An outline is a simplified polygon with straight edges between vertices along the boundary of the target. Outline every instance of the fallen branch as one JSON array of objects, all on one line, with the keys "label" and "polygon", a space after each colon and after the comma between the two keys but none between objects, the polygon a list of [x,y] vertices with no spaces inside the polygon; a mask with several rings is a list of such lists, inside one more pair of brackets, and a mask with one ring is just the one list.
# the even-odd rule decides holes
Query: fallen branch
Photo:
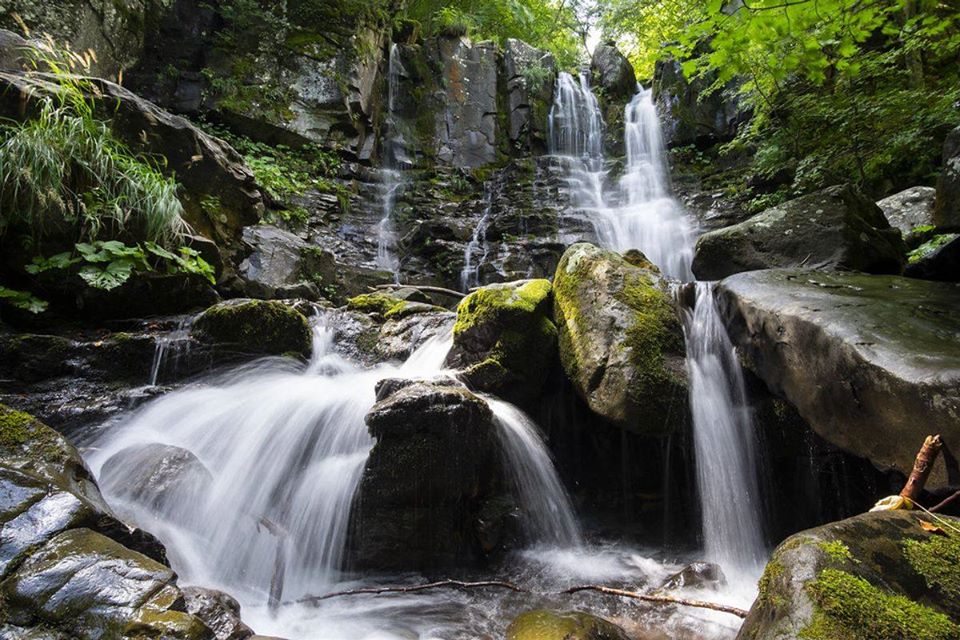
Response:
[{"label": "fallen branch", "polygon": [[678,598],[670,596],[647,594],[596,585],[580,585],[565,590],[559,593],[566,594],[571,594],[587,590],[650,602],[704,608],[731,614],[742,618],[746,618],[748,611],[736,607],[697,600]]},{"label": "fallen branch", "polygon": [[529,593],[529,590],[518,586],[512,583],[503,581],[488,581],[468,582],[449,579],[435,582],[415,585],[401,586],[375,587],[362,588],[329,593],[319,596],[309,596],[295,601],[296,604],[301,604],[320,601],[342,596],[369,594],[377,595],[385,593],[408,593],[439,588],[457,588],[461,589],[491,587],[502,588],[521,593]]},{"label": "fallen branch", "polygon": [[955,501],[960,497],[960,491],[958,491],[946,498],[936,505],[930,508],[929,511],[934,513],[939,511],[946,507]]},{"label": "fallen branch", "polygon": [[390,289],[409,288],[418,290],[424,292],[436,293],[453,297],[462,298],[468,294],[441,287],[426,285],[398,284],[382,284],[373,286],[374,289]]}]

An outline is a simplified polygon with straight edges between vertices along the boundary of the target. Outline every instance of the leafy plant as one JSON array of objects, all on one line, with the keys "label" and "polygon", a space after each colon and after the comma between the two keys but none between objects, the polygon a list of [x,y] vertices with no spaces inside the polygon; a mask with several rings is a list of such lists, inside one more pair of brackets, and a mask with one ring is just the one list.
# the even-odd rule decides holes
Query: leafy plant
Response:
[{"label": "leafy plant", "polygon": [[0,284],[0,302],[4,302],[16,308],[36,314],[43,312],[48,307],[48,303],[35,297],[35,296],[28,292],[11,289]]},{"label": "leafy plant", "polygon": [[538,94],[553,81],[554,74],[553,70],[541,64],[538,63],[533,65],[526,67],[521,71],[521,75],[525,88],[532,93]]}]

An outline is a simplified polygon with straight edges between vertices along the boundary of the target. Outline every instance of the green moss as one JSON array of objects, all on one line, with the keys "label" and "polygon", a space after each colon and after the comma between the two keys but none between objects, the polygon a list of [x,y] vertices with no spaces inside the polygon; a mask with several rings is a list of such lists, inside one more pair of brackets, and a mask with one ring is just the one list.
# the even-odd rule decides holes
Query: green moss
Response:
[{"label": "green moss", "polygon": [[549,309],[551,289],[550,281],[543,279],[529,281],[519,287],[484,287],[470,294],[458,306],[456,323],[454,327],[454,335],[463,334],[477,326],[488,322],[496,316],[519,316],[538,313],[546,315]]},{"label": "green moss", "polygon": [[836,541],[825,541],[817,543],[818,548],[825,552],[833,561],[838,562],[854,561],[853,557],[847,545],[837,539]]},{"label": "green moss", "polygon": [[347,304],[347,308],[351,310],[369,314],[379,315],[384,317],[395,309],[401,308],[407,302],[382,293],[371,293],[369,294],[362,294],[348,299]]},{"label": "green moss", "polygon": [[201,339],[219,346],[236,347],[239,351],[279,355],[292,352],[304,355],[309,354],[312,344],[311,332],[306,318],[299,312],[278,301],[266,300],[246,300],[222,303],[209,308],[194,322],[193,331]]},{"label": "green moss", "polygon": [[938,591],[945,597],[955,601],[960,601],[960,536],[952,534],[944,536],[933,536],[927,541],[907,540],[903,543],[904,555],[916,571],[923,576],[929,588]]},{"label": "green moss", "polygon": [[960,628],[945,615],[902,596],[883,591],[864,579],[836,569],[829,568],[821,571],[816,581],[806,585],[807,592],[818,606],[811,624],[801,631],[800,637],[809,640],[941,640],[960,637]]},{"label": "green moss", "polygon": [[759,605],[764,606],[780,607],[786,604],[782,596],[778,595],[778,591],[776,583],[781,579],[785,571],[784,566],[777,560],[773,559],[767,565],[758,583],[758,590],[757,601]]},{"label": "green moss", "polygon": [[34,431],[32,427],[34,420],[33,416],[24,412],[11,409],[3,405],[0,405],[0,445],[5,449],[21,446],[27,442]]},{"label": "green moss", "polygon": [[908,255],[908,260],[909,264],[915,264],[929,256],[937,250],[956,239],[960,236],[957,234],[941,234],[934,236],[912,251]]},{"label": "green moss", "polygon": [[602,619],[583,612],[556,612],[545,610],[527,611],[519,616],[508,627],[506,635],[507,640],[622,640],[626,638],[622,630],[614,624]]}]

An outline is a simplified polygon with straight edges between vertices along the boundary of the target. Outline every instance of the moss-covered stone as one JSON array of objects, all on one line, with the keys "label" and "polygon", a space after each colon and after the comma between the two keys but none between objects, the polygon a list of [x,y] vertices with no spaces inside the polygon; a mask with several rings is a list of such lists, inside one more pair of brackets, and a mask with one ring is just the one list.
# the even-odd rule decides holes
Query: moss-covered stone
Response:
[{"label": "moss-covered stone", "polygon": [[555,359],[557,331],[550,317],[552,299],[550,282],[544,279],[489,285],[468,295],[459,305],[453,332],[454,344],[447,361],[448,366],[464,369],[464,378],[476,389],[496,393],[515,401],[522,402],[537,397]]},{"label": "moss-covered stone", "polygon": [[217,349],[235,351],[240,353],[277,355],[288,354],[308,357],[312,349],[312,337],[308,321],[301,313],[279,301],[247,300],[234,300],[215,305],[202,313],[193,324],[192,332],[199,340],[214,345]]},{"label": "moss-covered stone", "polygon": [[629,261],[618,254],[582,242],[569,248],[560,261],[554,281],[554,316],[559,332],[560,359],[567,376],[593,411],[622,427],[646,434],[668,433],[687,418],[683,334],[670,294],[658,272],[640,255],[631,255]]},{"label": "moss-covered stone", "polygon": [[952,534],[943,536],[935,536],[926,541],[906,540],[903,544],[903,551],[911,565],[924,579],[928,587],[954,602],[960,602],[960,534]]},{"label": "moss-covered stone", "polygon": [[348,309],[372,315],[385,320],[403,318],[420,313],[439,311],[443,311],[443,308],[434,305],[397,298],[385,293],[370,293],[356,296],[348,299],[347,304]]},{"label": "moss-covered stone", "polygon": [[627,640],[628,636],[620,627],[608,621],[584,612],[557,612],[545,610],[536,610],[523,613],[513,620],[507,630],[506,636],[507,640]]}]

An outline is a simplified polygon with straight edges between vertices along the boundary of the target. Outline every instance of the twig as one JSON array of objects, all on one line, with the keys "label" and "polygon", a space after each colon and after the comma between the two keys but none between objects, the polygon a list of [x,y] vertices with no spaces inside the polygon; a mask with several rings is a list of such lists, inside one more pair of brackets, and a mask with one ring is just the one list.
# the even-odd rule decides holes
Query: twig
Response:
[{"label": "twig", "polygon": [[929,509],[930,512],[937,512],[946,507],[955,501],[960,497],[960,491],[958,491],[946,498],[939,503]]},{"label": "twig", "polygon": [[426,292],[430,292],[461,298],[465,297],[467,294],[442,287],[426,285],[398,284],[380,284],[373,287],[375,289],[411,288]]},{"label": "twig", "polygon": [[468,582],[449,579],[440,581],[416,585],[361,588],[330,593],[319,596],[310,596],[296,600],[294,604],[300,604],[320,601],[337,597],[350,595],[371,594],[376,595],[386,593],[407,593],[439,588],[470,588],[493,587],[508,589],[520,593],[529,593],[529,590],[518,586],[512,583],[503,581],[488,581]]},{"label": "twig", "polygon": [[565,590],[559,593],[568,594],[589,590],[612,595],[642,600],[649,602],[671,604],[709,609],[731,614],[742,618],[746,618],[748,611],[736,607],[703,601],[678,598],[670,596],[646,594],[596,585],[580,585]]}]

